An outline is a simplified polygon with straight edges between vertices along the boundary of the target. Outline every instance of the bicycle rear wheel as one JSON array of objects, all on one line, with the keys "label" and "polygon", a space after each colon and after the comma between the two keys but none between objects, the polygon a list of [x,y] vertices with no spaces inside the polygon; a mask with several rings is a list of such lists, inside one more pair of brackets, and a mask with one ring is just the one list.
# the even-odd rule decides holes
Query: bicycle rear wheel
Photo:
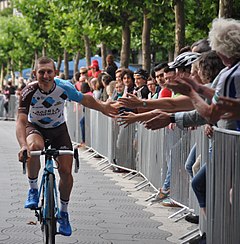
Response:
[{"label": "bicycle rear wheel", "polygon": [[45,203],[46,213],[46,218],[44,222],[43,230],[44,238],[44,243],[49,244],[55,244],[56,226],[55,208],[54,191],[54,177],[51,173],[50,175],[49,173],[47,181],[47,185],[46,189],[47,197],[45,200],[45,201],[49,201]]}]

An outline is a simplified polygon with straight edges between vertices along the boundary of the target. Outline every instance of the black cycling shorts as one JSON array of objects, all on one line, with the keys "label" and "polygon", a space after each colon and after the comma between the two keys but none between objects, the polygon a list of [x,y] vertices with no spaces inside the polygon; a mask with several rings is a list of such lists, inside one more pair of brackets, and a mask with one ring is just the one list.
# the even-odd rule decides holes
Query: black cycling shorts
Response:
[{"label": "black cycling shorts", "polygon": [[34,133],[36,133],[43,137],[44,141],[47,139],[49,140],[52,149],[53,148],[54,148],[58,150],[73,150],[71,141],[66,124],[67,123],[64,123],[59,126],[55,128],[43,128],[28,122],[26,128],[26,136],[28,136]]}]

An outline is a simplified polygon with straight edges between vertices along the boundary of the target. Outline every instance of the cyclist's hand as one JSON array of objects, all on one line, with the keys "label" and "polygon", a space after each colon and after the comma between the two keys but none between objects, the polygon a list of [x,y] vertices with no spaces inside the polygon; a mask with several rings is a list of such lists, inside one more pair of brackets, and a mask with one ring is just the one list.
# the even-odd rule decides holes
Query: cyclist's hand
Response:
[{"label": "cyclist's hand", "polygon": [[[26,159],[25,157],[25,160],[30,157],[30,153],[28,147],[27,146],[23,146],[20,150],[18,154],[19,161],[22,162],[24,161],[24,157],[28,156],[27,157]],[[23,155],[26,153],[26,156]]]}]

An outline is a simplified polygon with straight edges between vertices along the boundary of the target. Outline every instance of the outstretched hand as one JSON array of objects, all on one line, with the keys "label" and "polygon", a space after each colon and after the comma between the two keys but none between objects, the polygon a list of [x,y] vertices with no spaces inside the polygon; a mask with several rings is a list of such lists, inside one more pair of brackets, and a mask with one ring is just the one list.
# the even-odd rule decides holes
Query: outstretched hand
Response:
[{"label": "outstretched hand", "polygon": [[167,126],[171,123],[170,119],[170,115],[167,113],[161,111],[157,116],[145,122],[144,123],[145,128],[153,130],[155,130],[163,128]]},{"label": "outstretched hand", "polygon": [[119,104],[123,107],[131,108],[132,109],[139,107],[142,105],[142,100],[140,99],[135,95],[128,93],[127,92],[127,97],[122,97],[118,99]]},{"label": "outstretched hand", "polygon": [[117,103],[113,101],[108,101],[106,102],[102,102],[102,104],[103,108],[101,112],[106,115],[110,117],[115,117],[118,113],[118,106],[116,106]]},{"label": "outstretched hand", "polygon": [[124,128],[128,126],[130,124],[137,122],[137,114],[136,114],[132,112],[123,112],[125,113],[120,114],[122,115],[116,116],[118,124],[121,126],[124,126]]}]

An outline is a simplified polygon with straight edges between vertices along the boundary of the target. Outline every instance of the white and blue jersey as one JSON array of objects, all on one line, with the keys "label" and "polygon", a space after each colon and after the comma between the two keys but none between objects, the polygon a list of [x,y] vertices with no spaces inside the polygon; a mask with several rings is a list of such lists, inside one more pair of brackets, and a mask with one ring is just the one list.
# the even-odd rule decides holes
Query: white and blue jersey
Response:
[{"label": "white and blue jersey", "polygon": [[39,86],[37,81],[31,83],[23,89],[20,99],[18,112],[27,114],[29,122],[43,128],[53,128],[57,127],[65,122],[64,113],[64,105],[66,100],[69,100],[77,102],[81,102],[83,98],[83,94],[81,92],[77,91],[75,87],[68,81],[57,78],[55,78],[53,88],[47,93],[41,90]]}]

